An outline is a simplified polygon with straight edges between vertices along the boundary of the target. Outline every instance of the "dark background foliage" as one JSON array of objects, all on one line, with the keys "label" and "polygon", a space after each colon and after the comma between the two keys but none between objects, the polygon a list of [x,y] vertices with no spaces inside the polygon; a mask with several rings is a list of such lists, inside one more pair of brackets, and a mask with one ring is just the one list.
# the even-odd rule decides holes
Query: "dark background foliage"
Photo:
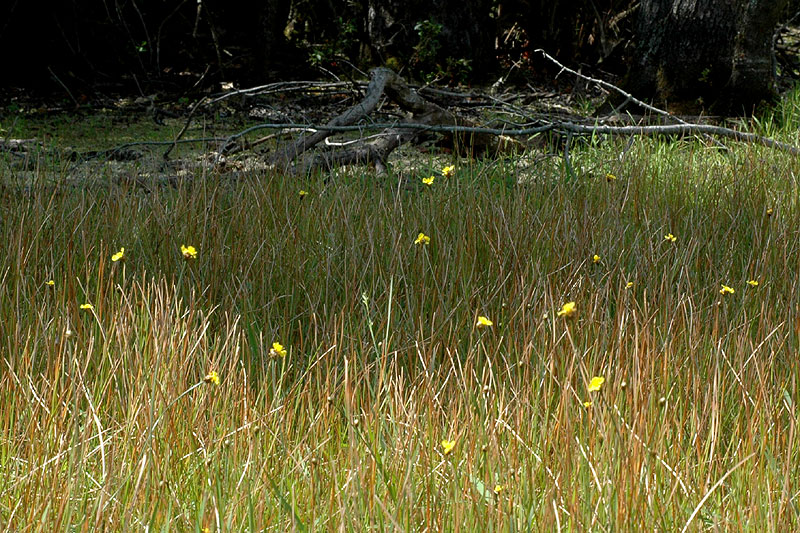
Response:
[{"label": "dark background foliage", "polygon": [[[282,79],[359,76],[373,66],[386,65],[415,80],[443,83],[490,83],[502,76],[522,81],[553,76],[553,68],[532,52],[541,47],[569,65],[623,78],[637,64],[636,78],[652,80],[643,92],[658,93],[658,70],[676,71],[675,63],[692,59],[663,52],[681,38],[653,40],[647,28],[665,27],[658,21],[642,20],[643,14],[669,12],[674,0],[266,0],[259,2],[236,0],[74,0],[45,3],[11,0],[0,4],[0,45],[4,51],[5,74],[0,79],[0,86],[19,87],[45,94],[67,88],[75,95],[91,95],[93,91],[147,93],[217,87],[222,81],[254,85]],[[704,34],[696,26],[702,13],[687,11],[683,19],[672,21],[668,31],[681,36],[683,26],[694,24],[688,37]],[[782,0],[777,22],[789,20],[800,2]],[[769,33],[754,40],[769,38],[777,25],[774,17],[761,21]],[[742,15],[745,33],[760,25]],[[720,2],[733,12],[748,2]],[[717,31],[739,31],[743,28],[717,24]],[[734,39],[718,36],[708,42],[732,43]],[[732,73],[713,71],[714,75],[726,81]],[[704,66],[698,63],[690,67],[702,77]],[[652,65],[646,62],[657,55],[662,63]],[[707,49],[699,58],[714,56]],[[718,55],[734,54],[733,48]],[[756,97],[764,91],[756,87]]]}]

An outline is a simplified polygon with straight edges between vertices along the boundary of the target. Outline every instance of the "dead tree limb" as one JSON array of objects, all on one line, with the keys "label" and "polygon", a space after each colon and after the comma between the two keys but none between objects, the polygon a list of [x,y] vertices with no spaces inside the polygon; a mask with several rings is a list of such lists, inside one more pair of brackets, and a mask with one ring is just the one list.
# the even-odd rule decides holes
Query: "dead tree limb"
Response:
[{"label": "dead tree limb", "polygon": [[582,124],[566,121],[555,121],[532,127],[520,128],[495,128],[468,126],[430,125],[422,123],[405,122],[397,123],[376,123],[354,126],[321,126],[308,124],[282,123],[261,124],[244,131],[249,132],[264,129],[289,129],[324,130],[332,134],[336,132],[373,131],[388,128],[403,130],[411,129],[426,132],[443,132],[467,134],[483,134],[512,137],[529,136],[550,131],[579,135],[644,136],[679,136],[699,134],[707,134],[730,139],[740,142],[758,144],[794,155],[800,155],[799,147],[764,136],[715,125],[686,123],[662,125],[649,125],[611,126],[600,123]]},{"label": "dead tree limb", "polygon": [[[396,76],[393,72],[387,69],[378,68],[372,70],[371,77],[364,100],[333,119],[326,125],[331,126],[346,126],[351,125],[365,117],[377,107],[387,82],[392,75]],[[332,134],[331,130],[319,130],[303,136],[292,143],[278,150],[271,162],[278,167],[286,169],[294,159]]]},{"label": "dead tree limb", "polygon": [[407,122],[400,122],[375,140],[337,153],[324,151],[305,158],[295,167],[295,171],[306,172],[316,167],[329,167],[335,164],[372,163],[380,173],[386,170],[386,159],[392,151],[402,144],[415,141],[422,135],[432,131],[431,127],[446,126],[445,132],[457,134],[452,140],[455,147],[471,154],[480,154],[499,151],[508,143],[495,134],[474,130],[458,131],[459,127],[475,127],[473,122],[421,97],[416,90],[410,87],[401,76],[386,68],[376,68],[371,71],[369,83],[364,100],[330,121],[326,126],[303,136],[277,150],[271,161],[276,168],[288,170],[292,162],[307,151],[331,135],[336,128],[350,126],[362,120],[375,109],[384,94],[410,116]]},{"label": "dead tree limb", "polygon": [[[328,169],[336,165],[355,164],[373,164],[379,173],[385,172],[390,153],[403,143],[415,143],[433,133],[445,133],[455,149],[473,156],[502,152],[514,143],[510,138],[533,135],[549,131],[562,134],[572,141],[577,137],[588,135],[636,136],[641,135],[703,135],[719,146],[726,147],[713,137],[729,138],[739,142],[754,143],[800,156],[800,148],[773,139],[720,126],[688,122],[665,111],[640,101],[612,84],[582,75],[562,65],[544,52],[539,51],[564,70],[610,90],[619,91],[627,98],[651,112],[667,117],[678,124],[647,125],[635,124],[623,126],[611,125],[601,119],[590,121],[566,120],[543,116],[537,118],[521,115],[531,121],[523,125],[500,128],[482,127],[454,112],[422,97],[419,91],[408,85],[402,77],[389,69],[379,68],[372,70],[363,100],[322,126],[306,124],[260,124],[239,132],[227,138],[219,151],[220,158],[224,155],[229,144],[251,132],[262,129],[297,130],[306,132],[297,139],[278,148],[271,159],[272,167],[286,172],[305,173],[315,168]],[[379,105],[384,96],[408,114],[406,118],[393,123],[378,123],[370,121],[370,115]],[[310,152],[318,144],[337,132],[357,131],[362,133],[381,129],[382,133],[331,147]]]}]

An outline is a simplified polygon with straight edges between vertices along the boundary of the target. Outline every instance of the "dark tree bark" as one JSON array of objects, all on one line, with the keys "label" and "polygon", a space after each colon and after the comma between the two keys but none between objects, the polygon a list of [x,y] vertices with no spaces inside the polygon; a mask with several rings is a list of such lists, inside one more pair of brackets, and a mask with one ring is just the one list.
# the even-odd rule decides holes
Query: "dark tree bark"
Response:
[{"label": "dark tree bark", "polygon": [[[495,22],[492,16],[493,0],[368,0],[367,31],[377,62],[390,64],[394,62],[407,63],[412,58],[430,53],[430,62],[446,70],[449,60],[470,59],[471,77],[483,78],[496,67],[494,50]],[[419,34],[427,32],[433,38],[428,42],[421,42]],[[418,25],[430,22],[435,31],[428,31]],[[420,69],[429,68],[432,65],[421,65]]]},{"label": "dark tree bark", "polygon": [[[520,21],[527,35],[531,49],[543,48],[554,56],[573,63],[581,58],[575,58],[575,52],[579,45],[579,29],[587,20],[587,2],[583,0],[514,0],[503,2],[502,6],[525,14]],[[592,22],[595,14],[591,11],[588,23]]]},{"label": "dark tree bark", "polygon": [[630,92],[640,98],[654,98],[682,112],[694,112],[707,106],[719,112],[734,112],[749,111],[759,102],[774,98],[774,73],[772,53],[773,33],[788,0],[641,0],[637,31],[637,51],[625,85]]},{"label": "dark tree bark", "polygon": [[277,74],[285,71],[290,61],[290,50],[284,34],[288,19],[291,3],[286,0],[265,0],[260,3],[256,19],[258,26],[257,32],[255,57],[256,63],[256,71],[263,76],[264,80],[269,80]]}]

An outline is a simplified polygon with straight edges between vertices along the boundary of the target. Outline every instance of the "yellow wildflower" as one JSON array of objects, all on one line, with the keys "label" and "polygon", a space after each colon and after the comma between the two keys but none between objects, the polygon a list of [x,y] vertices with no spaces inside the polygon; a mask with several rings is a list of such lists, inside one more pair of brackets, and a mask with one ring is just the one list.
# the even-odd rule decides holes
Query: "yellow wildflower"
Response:
[{"label": "yellow wildflower", "polygon": [[766,211],[766,215],[769,217],[771,217],[772,216],[774,212],[773,208],[768,208]]},{"label": "yellow wildflower", "polygon": [[441,446],[443,450],[444,455],[446,455],[450,454],[453,450],[456,444],[456,440],[442,440],[441,442]]},{"label": "yellow wildflower", "polygon": [[301,198],[307,195],[308,195],[308,191],[304,190],[301,189],[298,194]]},{"label": "yellow wildflower", "polygon": [[609,183],[614,181],[618,179],[617,178],[614,174],[610,173],[606,173],[605,177],[606,177],[607,182],[609,182]]},{"label": "yellow wildflower", "polygon": [[420,232],[414,242],[414,244],[418,244],[427,245],[430,243],[430,237],[421,232]]},{"label": "yellow wildflower", "polygon": [[269,355],[272,357],[285,357],[287,354],[287,350],[283,345],[278,342],[274,342],[270,350]]},{"label": "yellow wildflower", "polygon": [[189,259],[196,259],[198,252],[194,246],[189,246],[181,245],[181,252],[184,258],[188,260]]},{"label": "yellow wildflower", "polygon": [[429,186],[433,184],[435,177],[434,175],[431,176],[427,178],[422,178],[422,183]]},{"label": "yellow wildflower", "polygon": [[755,280],[748,280],[747,283],[750,287],[756,287],[759,285],[759,281]]},{"label": "yellow wildflower", "polygon": [[601,376],[596,376],[591,379],[587,389],[589,393],[590,392],[594,392],[600,390],[605,380],[605,378]]},{"label": "yellow wildflower", "polygon": [[85,303],[80,305],[80,309],[90,311],[94,309],[94,306],[90,303]]},{"label": "yellow wildflower", "polygon": [[674,243],[677,239],[672,233],[669,233],[665,235],[664,238],[666,241]]},{"label": "yellow wildflower", "polygon": [[204,377],[204,382],[213,384],[214,385],[219,385],[220,383],[220,379],[218,374],[216,371],[212,371]]},{"label": "yellow wildflower", "polygon": [[723,284],[719,292],[723,295],[727,294],[731,294],[736,293],[734,289],[728,286]]},{"label": "yellow wildflower", "polygon": [[592,262],[595,264],[599,263],[601,261],[601,257],[599,255],[595,254],[594,256],[593,254]]},{"label": "yellow wildflower", "polygon": [[504,489],[505,491],[505,486],[500,484],[496,484],[494,487],[493,491],[495,495],[499,495]]},{"label": "yellow wildflower", "polygon": [[493,322],[485,316],[479,316],[477,320],[476,327],[480,328],[489,327],[493,326]]},{"label": "yellow wildflower", "polygon": [[574,316],[577,311],[576,303],[573,301],[567,303],[563,305],[561,310],[557,312],[557,317],[564,317],[568,318]]},{"label": "yellow wildflower", "polygon": [[55,285],[55,283],[53,279],[49,280],[44,284],[50,287],[54,287]]},{"label": "yellow wildflower", "polygon": [[447,166],[442,169],[442,173],[444,177],[449,177],[453,175],[454,173],[455,167],[451,165],[452,166]]},{"label": "yellow wildflower", "polygon": [[125,254],[125,248],[121,246],[120,251],[112,255],[112,262],[117,262],[121,260],[124,260]]},{"label": "yellow wildflower", "polygon": [[628,283],[627,281],[625,288],[628,289],[632,288],[634,286],[634,282],[630,281]]},{"label": "yellow wildflower", "polygon": [[588,408],[592,406],[593,402],[591,401],[586,401],[582,403],[585,408]]}]

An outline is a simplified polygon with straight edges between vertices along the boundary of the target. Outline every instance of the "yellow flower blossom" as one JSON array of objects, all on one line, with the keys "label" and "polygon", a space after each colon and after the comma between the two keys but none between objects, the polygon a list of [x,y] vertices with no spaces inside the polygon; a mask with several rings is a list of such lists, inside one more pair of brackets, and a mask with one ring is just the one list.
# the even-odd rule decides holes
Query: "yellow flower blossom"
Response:
[{"label": "yellow flower blossom", "polygon": [[748,280],[747,283],[750,287],[756,287],[759,285],[759,281],[755,280]]},{"label": "yellow flower blossom", "polygon": [[480,328],[489,327],[493,326],[493,322],[485,316],[479,316],[477,320],[476,327]]},{"label": "yellow flower blossom", "polygon": [[617,178],[614,174],[610,173],[606,173],[605,178],[606,176],[606,181],[609,182],[609,183],[614,181],[618,179]]},{"label": "yellow flower blossom", "polygon": [[568,318],[574,316],[577,311],[577,307],[575,302],[571,301],[563,305],[561,310],[558,311],[557,314],[558,317],[564,317]]},{"label": "yellow flower blossom", "polygon": [[270,350],[269,355],[272,357],[285,357],[287,354],[287,350],[283,345],[278,342],[274,342]]},{"label": "yellow flower blossom", "polygon": [[671,233],[669,233],[665,235],[664,238],[666,241],[674,243],[678,239]]},{"label": "yellow flower blossom", "polygon": [[307,195],[308,195],[308,191],[304,190],[301,189],[298,194],[301,198]]},{"label": "yellow flower blossom", "polygon": [[443,450],[444,455],[446,455],[450,454],[453,450],[456,444],[456,440],[442,440],[441,442],[441,446]]},{"label": "yellow flower blossom", "polygon": [[493,491],[495,495],[499,495],[504,489],[505,491],[505,486],[500,484],[496,484],[494,487]]},{"label": "yellow flower blossom", "polygon": [[588,408],[592,406],[593,402],[591,401],[586,401],[582,403],[585,408]]},{"label": "yellow flower blossom", "polygon": [[55,283],[53,279],[49,280],[44,284],[50,287],[54,287],[55,285]]},{"label": "yellow flower blossom", "polygon": [[422,178],[422,183],[429,186],[432,185],[435,179],[435,176],[431,175],[433,176],[431,176],[427,178]]},{"label": "yellow flower blossom", "polygon": [[634,286],[634,282],[630,281],[629,280],[626,284],[625,288],[628,289],[632,288]]},{"label": "yellow flower blossom", "polygon": [[420,244],[424,245],[428,245],[430,242],[430,237],[421,232],[420,232],[414,242],[414,244],[420,245]]},{"label": "yellow flower blossom", "polygon": [[218,374],[216,371],[212,371],[204,377],[204,382],[213,384],[214,385],[219,385],[220,383],[220,379]]},{"label": "yellow flower blossom", "polygon": [[188,260],[189,259],[196,259],[198,252],[194,246],[189,246],[181,245],[181,252],[184,258]]},{"label": "yellow flower blossom", "polygon": [[442,169],[442,173],[444,177],[449,177],[453,175],[455,170],[455,167],[451,165],[452,166],[447,166]]},{"label": "yellow flower blossom", "polygon": [[736,293],[734,289],[726,285],[722,284],[721,288],[719,292],[723,295],[727,294],[731,294]]},{"label": "yellow flower blossom", "polygon": [[601,376],[596,376],[591,379],[587,388],[588,392],[595,392],[600,390],[605,380],[605,378]]},{"label": "yellow flower blossom", "polygon": [[80,309],[90,311],[94,309],[94,306],[90,303],[85,303],[80,305]]},{"label": "yellow flower blossom", "polygon": [[766,215],[769,217],[771,217],[773,215],[774,211],[774,209],[772,208],[768,208],[766,211]]},{"label": "yellow flower blossom", "polygon": [[595,264],[600,263],[601,259],[601,258],[599,255],[595,254],[594,256],[593,254],[592,262]]},{"label": "yellow flower blossom", "polygon": [[117,253],[113,254],[111,258],[112,262],[117,262],[121,260],[124,260],[125,256],[125,248],[121,247],[119,251]]}]

